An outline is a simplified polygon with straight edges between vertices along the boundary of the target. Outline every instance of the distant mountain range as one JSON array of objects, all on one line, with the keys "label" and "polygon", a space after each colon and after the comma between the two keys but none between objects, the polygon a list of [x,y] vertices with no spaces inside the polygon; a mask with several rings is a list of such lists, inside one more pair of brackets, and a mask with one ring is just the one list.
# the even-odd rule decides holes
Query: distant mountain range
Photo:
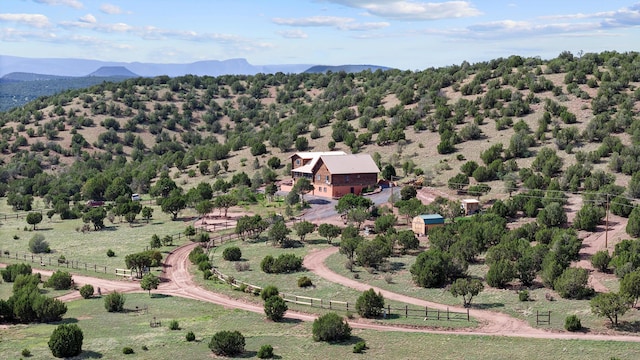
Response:
[{"label": "distant mountain range", "polygon": [[246,59],[210,60],[184,64],[166,64],[133,62],[129,63],[67,58],[30,58],[0,55],[0,111],[5,111],[33,100],[41,96],[48,96],[64,90],[88,87],[106,81],[120,81],[128,78],[145,77],[153,77],[163,75],[174,77],[186,75],[209,76],[232,75],[254,75],[260,73],[323,73],[329,71],[361,72],[368,69],[372,71],[391,69],[387,67],[372,65],[350,65],[330,66],[306,64],[251,65]]},{"label": "distant mountain range", "polygon": [[[374,65],[351,65],[327,66],[312,64],[286,64],[264,65],[251,65],[246,59],[212,60],[202,61],[184,64],[167,64],[132,62],[128,63],[69,58],[30,58],[0,55],[0,77],[16,72],[21,73],[44,74],[69,77],[96,76],[109,76],[114,72],[116,76],[151,77],[165,75],[172,77],[181,76],[189,74],[202,76],[207,75],[211,76],[230,75],[254,75],[260,73],[274,73],[278,72],[291,73],[337,71],[357,72],[368,69],[374,71],[378,69],[387,70],[391,68]],[[99,74],[98,69],[103,69]]]}]

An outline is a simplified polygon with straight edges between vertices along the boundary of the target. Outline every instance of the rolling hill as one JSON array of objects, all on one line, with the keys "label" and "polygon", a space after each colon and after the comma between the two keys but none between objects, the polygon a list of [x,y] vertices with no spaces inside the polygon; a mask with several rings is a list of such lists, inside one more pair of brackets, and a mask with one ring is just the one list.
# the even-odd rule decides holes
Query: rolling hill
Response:
[{"label": "rolling hill", "polygon": [[[640,167],[636,152],[640,91],[637,53],[606,52],[575,57],[568,52],[550,60],[516,57],[415,72],[388,70],[384,72],[273,74],[209,77],[199,76],[139,78],[62,92],[1,114],[4,165],[1,174],[8,192],[26,188],[18,185],[41,173],[49,184],[91,165],[115,176],[126,169],[131,187],[143,194],[162,169],[169,170],[187,184],[195,180],[186,175],[204,161],[213,164],[229,163],[227,173],[247,172],[258,185],[266,179],[260,171],[270,156],[285,162],[294,149],[323,151],[331,149],[371,153],[381,166],[392,165],[406,180],[419,176],[435,186],[457,188],[450,180],[460,173],[461,189],[485,183],[490,188],[488,197],[503,197],[515,190],[508,187],[545,190],[549,186],[566,191],[604,191],[633,198],[639,195],[632,177]],[[77,180],[70,180],[77,187],[67,195],[78,197],[81,185]],[[148,168],[151,160],[154,168],[142,177],[139,169]],[[112,169],[114,158],[123,163]],[[29,171],[21,164],[34,163]]]}]

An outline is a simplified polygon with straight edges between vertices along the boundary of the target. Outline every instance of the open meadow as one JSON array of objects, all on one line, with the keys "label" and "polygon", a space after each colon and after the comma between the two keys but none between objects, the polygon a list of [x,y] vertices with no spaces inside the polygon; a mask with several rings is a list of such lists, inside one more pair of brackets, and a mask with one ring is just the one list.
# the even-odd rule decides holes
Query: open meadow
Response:
[{"label": "open meadow", "polygon": [[[540,286],[529,289],[530,301],[519,301],[518,289],[498,289],[486,286],[484,290],[473,298],[471,308],[502,312],[526,321],[532,326],[548,329],[563,331],[565,318],[570,315],[578,315],[585,330],[596,333],[612,333],[607,319],[595,316],[591,311],[589,300],[579,300],[563,299],[551,290]],[[415,285],[409,270],[417,257],[408,255],[392,257],[388,260],[396,270],[391,272],[392,282],[387,282],[385,278],[388,273],[378,272],[371,273],[362,267],[355,266],[352,271],[346,269],[344,265],[347,259],[343,254],[335,253],[327,259],[326,264],[332,271],[346,277],[351,278],[363,283],[400,294],[443,304],[462,306],[462,300],[451,295],[447,288],[423,288]],[[623,325],[617,329],[620,333],[637,334],[638,330],[637,325],[640,320],[640,310],[632,309],[619,319]],[[488,266],[481,264],[469,266],[469,273],[473,276],[480,276],[486,274]],[[536,313],[546,314],[551,311],[551,323],[538,325],[536,321]],[[611,281],[606,284],[611,286],[614,292],[619,285],[618,281]],[[553,295],[553,302],[546,299],[548,293]]]},{"label": "open meadow", "polygon": [[[213,356],[207,346],[214,332],[225,330],[239,330],[246,338],[246,351],[241,358],[254,358],[258,349],[265,344],[271,344],[279,359],[325,359],[329,358],[354,359],[386,359],[390,358],[415,359],[433,358],[442,359],[556,359],[607,359],[613,357],[621,359],[632,359],[640,357],[640,343],[605,341],[552,340],[443,334],[424,334],[353,329],[353,339],[345,343],[329,344],[312,340],[310,323],[289,320],[282,323],[275,323],[265,320],[264,315],[229,309],[201,302],[168,296],[156,295],[150,298],[147,294],[126,294],[125,313],[107,313],[101,298],[95,298],[70,302],[63,323],[75,323],[82,329],[84,337],[83,352],[77,359],[109,359],[122,358],[122,347],[132,347],[135,353],[125,357],[133,359],[170,359],[183,358],[186,353],[192,358],[204,358]],[[32,324],[28,325],[11,325],[0,329],[0,359],[17,359],[23,349],[29,349],[32,354],[31,359],[50,359],[51,355],[46,343],[56,324]],[[353,343],[364,340],[369,348],[365,354],[352,354]],[[170,320],[178,320],[181,330],[170,331],[167,326]],[[184,335],[191,330],[196,336],[196,342],[187,342]],[[154,318],[162,324],[158,327],[149,327]],[[10,286],[1,284],[0,289]]]},{"label": "open meadow", "polygon": [[[239,281],[261,287],[272,285],[277,287],[280,293],[287,294],[286,298],[293,299],[297,296],[302,298],[301,302],[310,302],[308,298],[313,298],[315,306],[298,304],[291,302],[287,304],[290,309],[307,313],[323,314],[328,312],[328,302],[332,301],[338,303],[331,308],[345,316],[357,316],[355,305],[356,301],[362,292],[337,284],[318,276],[304,267],[302,271],[284,274],[268,274],[260,269],[260,262],[265,256],[270,255],[276,257],[281,254],[293,254],[303,257],[310,252],[329,247],[324,240],[311,238],[304,247],[282,249],[263,242],[258,243],[233,241],[213,250],[211,257],[214,268],[225,275],[230,276]],[[408,318],[401,314],[401,310],[395,310],[393,316],[389,316],[384,320],[378,320],[383,324],[419,326],[439,329],[452,329],[473,328],[478,325],[475,319],[461,319],[462,313],[449,321],[444,319],[444,313],[441,320],[432,319],[424,320],[424,311],[420,312],[420,307],[410,305],[409,309],[413,310]],[[213,280],[202,280],[202,273],[191,267],[196,282],[204,288],[212,291],[224,293],[229,296],[250,301],[261,301],[259,297],[244,293],[229,285]],[[226,261],[221,257],[225,247],[238,246],[242,249],[242,260],[237,262]],[[404,309],[407,304],[396,301],[385,300],[385,306],[389,306],[394,309]],[[308,287],[298,287],[298,280],[301,276],[310,278],[313,285]],[[243,266],[249,266],[249,270],[238,270]],[[343,303],[348,302],[350,307],[348,311]],[[322,299],[324,305],[320,305],[318,299]]]},{"label": "open meadow", "polygon": [[[145,205],[154,209],[153,216],[148,223],[142,219],[137,219],[133,225],[116,217],[113,223],[105,218],[105,229],[98,231],[81,232],[80,228],[84,225],[82,219],[62,220],[56,215],[49,220],[45,215],[35,231],[23,217],[16,218],[16,213],[5,211],[0,216],[0,247],[3,262],[20,262],[26,260],[35,267],[40,265],[40,258],[47,267],[67,269],[74,267],[78,270],[93,276],[103,276],[105,267],[107,274],[111,276],[116,268],[125,268],[125,255],[150,249],[150,239],[155,233],[161,238],[167,235],[172,235],[174,239],[173,246],[163,246],[157,250],[165,253],[189,241],[183,233],[186,226],[193,223],[195,212],[191,210],[183,210],[178,220],[173,221],[169,215],[162,212],[158,205]],[[35,254],[32,262],[29,241],[35,234],[42,234],[51,249],[51,253]],[[57,264],[60,256],[64,257],[70,264]],[[108,250],[112,250],[116,256],[107,256]],[[84,272],[86,263],[88,271]]]}]

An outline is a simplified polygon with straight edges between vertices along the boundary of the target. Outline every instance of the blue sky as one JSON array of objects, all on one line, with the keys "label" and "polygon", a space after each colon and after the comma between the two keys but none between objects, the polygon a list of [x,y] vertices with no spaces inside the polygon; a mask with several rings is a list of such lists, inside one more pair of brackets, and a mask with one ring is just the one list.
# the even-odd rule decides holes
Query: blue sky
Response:
[{"label": "blue sky", "polygon": [[517,0],[452,1],[390,0],[146,0],[0,0],[0,54],[29,57],[70,57],[111,61],[173,63],[244,58],[253,64],[372,64],[414,70],[460,63],[465,60],[472,63],[510,55],[533,56],[550,59],[562,52],[640,51],[640,2],[625,1],[567,0],[546,1]]}]

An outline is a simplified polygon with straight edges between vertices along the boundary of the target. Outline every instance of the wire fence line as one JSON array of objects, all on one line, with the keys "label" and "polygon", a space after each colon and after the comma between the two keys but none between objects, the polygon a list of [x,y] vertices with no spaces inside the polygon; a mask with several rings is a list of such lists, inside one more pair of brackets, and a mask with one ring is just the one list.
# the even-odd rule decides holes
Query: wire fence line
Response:
[{"label": "wire fence line", "polygon": [[[450,311],[449,309],[443,310],[407,304],[404,307],[392,306],[388,304],[383,310],[383,318],[401,317],[410,318],[423,318],[424,321],[430,320],[449,321],[471,321],[469,310],[468,308],[463,312]],[[279,293],[285,302],[306,306],[339,311],[356,311],[356,304],[353,302],[317,298],[285,293]],[[227,275],[214,268],[212,271],[213,276],[226,283],[247,293],[258,295],[262,289],[262,287],[239,280],[232,276]]]},{"label": "wire fence line", "polygon": [[31,213],[39,213],[43,216],[45,216],[47,211],[52,210],[50,209],[35,209],[31,211],[23,211],[11,213],[0,213],[0,219],[1,219],[5,221],[13,219],[20,219],[25,218]]},{"label": "wire fence line", "polygon": [[[43,266],[89,271],[97,273],[112,274],[118,276],[121,268],[115,268],[107,265],[94,263],[76,259],[69,259],[65,256],[49,254],[24,252],[5,249],[0,249],[0,259],[7,259],[27,262]],[[214,246],[237,236],[236,234],[223,234],[216,237],[210,238],[209,243]],[[186,238],[191,241],[193,239],[182,232],[166,235],[171,237],[179,242]],[[209,229],[196,227],[195,230],[196,235],[202,232],[211,233]],[[26,217],[27,213],[22,213],[16,215],[11,215],[10,219],[15,218]],[[149,246],[146,246],[144,251],[149,250]],[[0,217],[8,215],[6,214],[0,214]]]},{"label": "wire fence line", "polygon": [[39,264],[41,266],[51,266],[61,268],[66,268],[89,271],[100,273],[115,273],[115,269],[108,266],[73,260],[69,260],[65,258],[57,257],[50,255],[27,253],[5,250],[0,250],[0,259],[5,258],[15,260],[21,260],[27,262]]},{"label": "wire fence line", "polygon": [[[123,269],[60,257],[48,254],[38,254],[12,251],[0,249],[0,259],[4,258],[38,264],[43,266],[90,271],[118,276]],[[446,320],[450,321],[461,320],[470,321],[469,310],[465,313],[446,310],[423,308],[406,304],[405,307],[394,307],[387,305],[384,309],[384,318],[392,316],[410,318],[424,318],[424,320]],[[289,303],[332,310],[356,311],[355,303],[346,301],[310,297],[286,293],[281,293],[282,298]],[[222,281],[245,292],[258,295],[263,288],[237,279],[232,276],[226,275],[214,268],[211,273]],[[235,240],[239,238],[239,234],[229,233],[210,238],[205,247],[214,247],[230,240]],[[191,238],[183,233],[178,233],[168,236],[177,237],[179,242],[183,237]],[[210,232],[207,228],[198,228],[195,233]]]}]

